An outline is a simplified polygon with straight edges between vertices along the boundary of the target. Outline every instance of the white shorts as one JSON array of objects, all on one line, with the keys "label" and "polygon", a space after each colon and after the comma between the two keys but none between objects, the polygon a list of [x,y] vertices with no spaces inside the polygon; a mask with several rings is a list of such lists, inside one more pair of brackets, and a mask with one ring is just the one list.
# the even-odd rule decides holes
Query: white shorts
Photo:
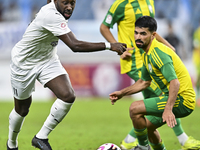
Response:
[{"label": "white shorts", "polygon": [[11,70],[11,85],[13,90],[13,94],[15,98],[19,100],[23,100],[29,98],[32,94],[32,93],[35,89],[35,85],[36,79],[44,86],[46,83],[60,75],[65,74],[68,76],[67,72],[66,71],[63,67],[58,59],[54,59],[44,64],[37,65],[33,68],[29,70],[24,70],[21,68],[12,63],[11,64],[10,66]]}]

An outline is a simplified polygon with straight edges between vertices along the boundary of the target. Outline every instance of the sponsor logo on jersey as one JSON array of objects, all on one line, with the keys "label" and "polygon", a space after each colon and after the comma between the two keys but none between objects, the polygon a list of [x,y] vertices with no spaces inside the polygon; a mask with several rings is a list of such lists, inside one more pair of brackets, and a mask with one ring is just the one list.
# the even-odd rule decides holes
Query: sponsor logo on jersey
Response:
[{"label": "sponsor logo on jersey", "polygon": [[153,9],[151,5],[148,5],[149,10],[152,14],[153,13]]},{"label": "sponsor logo on jersey", "polygon": [[61,23],[61,28],[65,28],[66,27],[66,23]]},{"label": "sponsor logo on jersey", "polygon": [[105,22],[109,24],[110,24],[112,20],[112,16],[111,15],[107,15],[106,21]]},{"label": "sponsor logo on jersey", "polygon": [[149,72],[152,73],[152,67],[150,63],[148,64]]}]

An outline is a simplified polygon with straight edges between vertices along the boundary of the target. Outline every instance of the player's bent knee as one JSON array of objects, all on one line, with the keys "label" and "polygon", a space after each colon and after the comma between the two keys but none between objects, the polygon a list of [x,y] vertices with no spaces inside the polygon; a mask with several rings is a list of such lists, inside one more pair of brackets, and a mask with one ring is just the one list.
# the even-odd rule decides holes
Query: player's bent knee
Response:
[{"label": "player's bent knee", "polygon": [[139,116],[138,106],[133,102],[129,108],[130,117],[133,118],[137,117],[138,114]]},{"label": "player's bent knee", "polygon": [[74,102],[76,98],[75,94],[71,95],[68,97],[66,102],[73,103]]},{"label": "player's bent knee", "polygon": [[67,92],[63,92],[61,96],[60,94],[60,97],[57,97],[64,101],[69,103],[73,103],[75,101],[76,97],[74,91],[65,91]]},{"label": "player's bent knee", "polygon": [[134,106],[133,104],[133,102],[129,108],[130,117],[132,118],[133,117],[136,115],[137,115],[136,108],[135,104]]}]

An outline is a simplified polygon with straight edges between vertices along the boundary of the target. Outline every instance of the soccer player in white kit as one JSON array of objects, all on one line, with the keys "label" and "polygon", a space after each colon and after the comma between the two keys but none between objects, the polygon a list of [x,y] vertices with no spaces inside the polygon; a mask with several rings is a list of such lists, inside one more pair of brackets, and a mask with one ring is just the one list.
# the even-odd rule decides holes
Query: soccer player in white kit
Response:
[{"label": "soccer player in white kit", "polygon": [[33,137],[32,142],[33,146],[42,150],[52,150],[52,149],[48,141],[48,136],[53,129],[59,124],[69,111],[75,99],[75,94],[66,71],[62,66],[56,53],[58,41],[60,39],[74,52],[94,52],[109,49],[118,53],[121,54],[126,50],[126,45],[122,43],[106,43],[102,42],[98,43],[92,43],[83,41],[79,41],[68,27],[68,20],[72,14],[77,0],[56,0],[42,7],[34,19],[27,28],[23,36],[22,40],[17,43],[12,50],[11,55],[11,83],[13,90],[15,107],[11,112],[9,116],[9,137],[7,143],[7,150],[18,150],[18,145],[17,138],[25,117],[28,113],[32,100],[32,93],[35,87],[35,81],[38,80],[44,87],[48,87],[57,97],[51,108],[50,113],[39,132]]}]

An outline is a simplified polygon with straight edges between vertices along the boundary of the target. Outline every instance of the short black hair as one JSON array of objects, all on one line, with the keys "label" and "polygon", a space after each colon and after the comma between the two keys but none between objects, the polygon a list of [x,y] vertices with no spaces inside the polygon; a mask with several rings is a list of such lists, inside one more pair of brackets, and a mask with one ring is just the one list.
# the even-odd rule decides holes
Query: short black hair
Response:
[{"label": "short black hair", "polygon": [[140,28],[145,27],[143,28],[148,28],[150,32],[156,31],[157,29],[157,23],[155,19],[149,16],[142,16],[138,18],[135,23],[135,27],[139,27]]}]

